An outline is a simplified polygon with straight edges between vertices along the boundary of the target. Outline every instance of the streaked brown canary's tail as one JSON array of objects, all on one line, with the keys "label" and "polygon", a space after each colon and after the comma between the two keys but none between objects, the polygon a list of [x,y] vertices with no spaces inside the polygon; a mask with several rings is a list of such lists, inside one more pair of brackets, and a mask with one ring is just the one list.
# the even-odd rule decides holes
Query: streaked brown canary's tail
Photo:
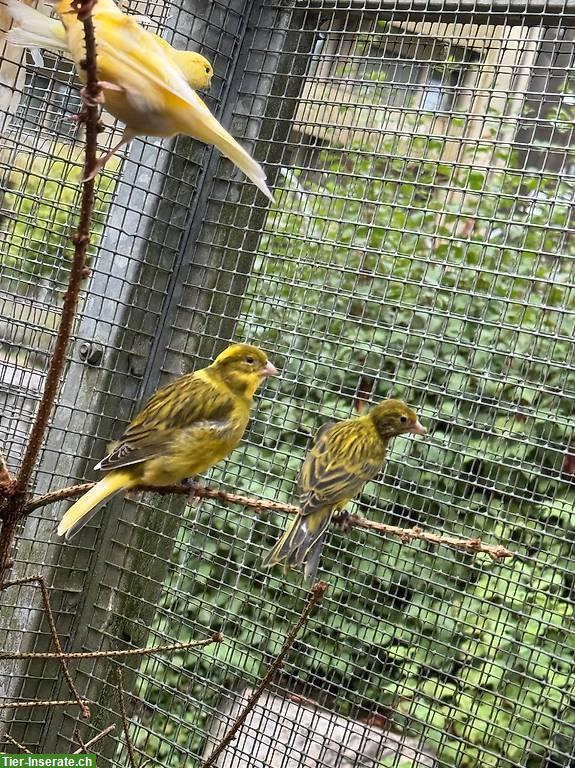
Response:
[{"label": "streaked brown canary's tail", "polygon": [[129,471],[116,470],[109,473],[67,510],[59,524],[57,531],[58,535],[65,535],[67,540],[71,539],[93,516],[98,510],[101,504],[110,497],[122,490],[126,490],[137,484]]},{"label": "streaked brown canary's tail", "polygon": [[262,563],[262,567],[269,568],[277,564],[282,564],[285,570],[292,568],[297,569],[303,567],[306,581],[310,583],[315,579],[324,542],[326,531],[334,512],[329,508],[315,511],[307,515],[297,515],[272,549],[265,557]]}]

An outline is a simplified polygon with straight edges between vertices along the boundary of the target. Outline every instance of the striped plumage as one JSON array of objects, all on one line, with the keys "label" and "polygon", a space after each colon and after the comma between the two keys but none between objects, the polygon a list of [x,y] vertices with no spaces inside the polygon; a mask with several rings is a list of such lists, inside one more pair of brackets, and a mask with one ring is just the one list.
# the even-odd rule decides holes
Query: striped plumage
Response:
[{"label": "striped plumage", "polygon": [[102,502],[115,493],[140,485],[160,486],[173,484],[202,473],[227,456],[241,440],[248,422],[251,403],[256,390],[265,378],[278,372],[262,351],[250,345],[231,345],[207,368],[180,377],[156,392],[128,426],[121,439],[111,447],[111,452],[95,467],[108,474],[73,505],[65,514],[58,527],[58,533],[69,539],[87,523]]},{"label": "striped plumage", "polygon": [[356,496],[367,481],[373,480],[382,469],[389,440],[403,433],[425,434],[426,430],[419,422],[414,411],[401,401],[387,400],[377,405],[367,414],[334,424],[325,425],[320,429],[300,471],[300,511],[263,562],[265,568],[280,563],[286,568],[304,568],[306,580],[311,582],[315,577],[327,528],[333,516],[344,508]]}]

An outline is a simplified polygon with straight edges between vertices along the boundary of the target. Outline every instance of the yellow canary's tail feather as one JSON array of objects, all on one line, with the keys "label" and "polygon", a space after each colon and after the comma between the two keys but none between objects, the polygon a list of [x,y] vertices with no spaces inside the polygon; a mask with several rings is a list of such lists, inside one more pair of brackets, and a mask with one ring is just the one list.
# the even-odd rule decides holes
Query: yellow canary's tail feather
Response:
[{"label": "yellow canary's tail feather", "polygon": [[126,490],[137,484],[132,475],[129,471],[116,470],[109,473],[69,508],[60,522],[57,531],[58,535],[65,535],[68,540],[77,533],[91,518],[101,504],[111,496],[122,490]]},{"label": "yellow canary's tail feather", "polygon": [[6,42],[18,46],[33,49],[41,48],[54,51],[67,53],[67,42],[64,28],[59,20],[50,18],[47,14],[15,0],[11,0],[7,5],[7,11],[17,25],[6,34]]},{"label": "yellow canary's tail feather", "polygon": [[212,140],[213,144],[243,172],[265,196],[273,202],[274,198],[266,182],[266,176],[260,164],[252,158],[248,152],[242,147],[238,143],[221,125],[214,120],[216,124],[213,131]]}]

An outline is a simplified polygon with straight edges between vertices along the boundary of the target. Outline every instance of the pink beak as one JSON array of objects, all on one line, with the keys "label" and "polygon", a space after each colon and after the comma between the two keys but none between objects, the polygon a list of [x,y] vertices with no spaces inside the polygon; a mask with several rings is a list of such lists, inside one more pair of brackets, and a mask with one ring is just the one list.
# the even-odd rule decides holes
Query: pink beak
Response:
[{"label": "pink beak", "polygon": [[267,377],[278,375],[279,373],[278,369],[268,360],[266,364],[261,370],[262,376]]},{"label": "pink beak", "polygon": [[427,429],[417,420],[413,427],[411,428],[410,432],[414,433],[415,434],[422,435],[422,436],[427,434]]}]

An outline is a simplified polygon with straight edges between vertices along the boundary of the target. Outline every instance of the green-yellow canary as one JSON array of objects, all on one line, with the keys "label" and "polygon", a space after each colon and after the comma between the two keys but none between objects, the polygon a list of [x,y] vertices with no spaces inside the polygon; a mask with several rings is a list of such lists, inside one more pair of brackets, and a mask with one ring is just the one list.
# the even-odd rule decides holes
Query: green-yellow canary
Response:
[{"label": "green-yellow canary", "polygon": [[333,424],[324,425],[318,432],[314,444],[305,459],[300,472],[300,512],[265,558],[262,566],[270,567],[281,562],[285,569],[304,567],[305,577],[310,582],[315,578],[327,528],[333,516],[343,508],[358,494],[365,483],[375,478],[382,469],[389,440],[403,433],[427,434],[414,411],[399,400],[386,400],[364,415]]},{"label": "green-yellow canary", "polygon": [[58,527],[58,534],[71,538],[88,522],[100,504],[113,494],[141,485],[163,486],[176,483],[204,472],[223,459],[237,446],[245,431],[254,394],[265,378],[279,373],[262,351],[251,345],[235,344],[223,351],[210,366],[178,378],[154,393],[142,410],[129,424],[120,440],[111,446],[111,452],[95,467],[108,474],[66,511]]},{"label": "green-yellow canary", "polygon": [[[60,20],[51,18],[48,14],[16,0],[10,0],[7,5],[7,11],[17,25],[6,34],[7,43],[30,49],[36,61],[35,50],[39,48],[54,51],[71,57],[64,25]],[[196,90],[204,90],[209,89],[213,75],[212,64],[203,56],[196,52],[176,49],[161,37],[150,30],[143,29],[144,33],[150,36],[152,46],[155,44],[159,45],[175,66],[181,71],[190,87]],[[132,20],[143,21],[142,17],[130,16]],[[38,58],[37,63],[42,66],[42,61]]]}]

